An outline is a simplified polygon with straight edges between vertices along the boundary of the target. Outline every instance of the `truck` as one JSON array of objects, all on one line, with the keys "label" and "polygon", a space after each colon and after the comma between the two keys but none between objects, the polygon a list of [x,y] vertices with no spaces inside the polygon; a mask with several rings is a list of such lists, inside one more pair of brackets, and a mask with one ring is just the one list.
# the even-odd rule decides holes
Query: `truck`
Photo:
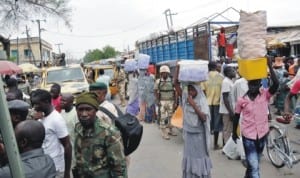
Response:
[{"label": "truck", "polygon": [[216,38],[219,31],[222,26],[225,26],[226,36],[227,40],[231,42],[226,48],[227,52],[232,56],[233,50],[236,46],[235,40],[237,35],[237,30],[239,22],[230,19],[225,16],[229,10],[233,10],[234,12],[239,14],[239,11],[231,7],[230,7],[220,13],[216,13],[206,18],[199,22],[195,25],[176,31],[170,31],[166,33],[160,34],[153,34],[148,37],[144,39],[136,41],[136,46],[139,52],[150,55],[152,63],[157,63],[169,60],[188,59],[192,60],[195,59],[213,60],[217,60],[217,53]]}]

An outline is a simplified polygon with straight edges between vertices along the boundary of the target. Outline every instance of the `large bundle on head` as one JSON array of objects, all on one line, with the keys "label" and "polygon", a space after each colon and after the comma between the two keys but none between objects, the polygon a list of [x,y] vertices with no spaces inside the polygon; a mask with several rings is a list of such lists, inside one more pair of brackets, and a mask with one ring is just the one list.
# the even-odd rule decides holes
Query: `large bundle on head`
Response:
[{"label": "large bundle on head", "polygon": [[208,61],[200,60],[183,60],[178,63],[180,66],[179,75],[178,77],[179,81],[190,82],[197,82],[206,81],[208,77]]},{"label": "large bundle on head", "polygon": [[127,72],[132,72],[137,70],[137,64],[136,60],[132,59],[127,59],[124,64],[124,70]]},{"label": "large bundle on head", "polygon": [[267,53],[266,45],[267,25],[266,15],[266,11],[258,11],[253,13],[249,13],[242,11],[240,13],[240,22],[238,30],[238,37],[237,39],[238,51],[240,59],[238,60],[239,70],[240,75],[248,80],[260,79],[267,77],[267,60],[265,57]]},{"label": "large bundle on head", "polygon": [[238,36],[237,43],[238,47],[239,55],[242,59],[251,59],[256,58],[263,57],[267,54],[266,45],[267,26],[266,11],[259,11],[252,13],[248,13],[244,11],[240,11],[240,19],[238,31]]},{"label": "large bundle on head", "polygon": [[136,58],[138,63],[137,66],[138,64],[138,69],[147,69],[149,65],[150,61],[150,56],[146,54],[144,54],[140,53],[136,55]]}]

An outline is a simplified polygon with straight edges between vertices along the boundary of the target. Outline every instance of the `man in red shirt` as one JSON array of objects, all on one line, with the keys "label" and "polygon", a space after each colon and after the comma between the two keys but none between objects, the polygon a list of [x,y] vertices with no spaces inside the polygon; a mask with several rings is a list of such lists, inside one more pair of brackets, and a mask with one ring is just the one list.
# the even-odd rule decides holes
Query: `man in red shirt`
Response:
[{"label": "man in red shirt", "polygon": [[224,27],[221,27],[220,32],[217,36],[218,48],[218,55],[221,59],[222,57],[225,58],[226,56],[226,40],[225,31]]},{"label": "man in red shirt", "polygon": [[56,110],[60,113],[61,111],[61,105],[60,107],[61,99],[61,86],[59,84],[55,83],[51,86],[50,92],[51,96],[51,102],[55,109]]},{"label": "man in red shirt", "polygon": [[261,79],[248,81],[248,90],[246,94],[238,99],[235,110],[235,118],[233,121],[233,127],[232,138],[235,142],[238,137],[236,130],[239,123],[240,114],[242,114],[243,118],[240,125],[243,144],[244,146],[247,164],[247,168],[245,177],[258,178],[260,177],[259,169],[259,165],[260,159],[262,153],[266,142],[266,138],[269,130],[268,119],[268,106],[271,96],[275,94],[279,86],[279,82],[274,71],[272,66],[272,62],[270,58],[268,58],[268,65],[271,76],[272,84],[268,90],[261,89]]}]

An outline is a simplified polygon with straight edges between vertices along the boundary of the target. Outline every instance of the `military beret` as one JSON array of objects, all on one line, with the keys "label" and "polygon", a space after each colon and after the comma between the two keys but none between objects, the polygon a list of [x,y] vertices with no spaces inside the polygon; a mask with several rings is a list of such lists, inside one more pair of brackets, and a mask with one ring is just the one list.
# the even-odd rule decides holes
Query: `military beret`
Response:
[{"label": "military beret", "polygon": [[76,97],[76,99],[75,103],[76,107],[80,104],[87,104],[93,106],[97,111],[98,109],[98,108],[100,104],[100,103],[96,94],[92,92],[87,92],[83,93]]},{"label": "military beret", "polygon": [[90,91],[99,90],[103,90],[107,89],[107,85],[105,83],[101,82],[96,82],[94,83],[93,83],[89,85],[89,89]]},{"label": "military beret", "polygon": [[20,100],[10,100],[12,101],[8,101],[8,109],[22,110],[25,111],[29,109],[30,107],[30,106],[27,102]]}]

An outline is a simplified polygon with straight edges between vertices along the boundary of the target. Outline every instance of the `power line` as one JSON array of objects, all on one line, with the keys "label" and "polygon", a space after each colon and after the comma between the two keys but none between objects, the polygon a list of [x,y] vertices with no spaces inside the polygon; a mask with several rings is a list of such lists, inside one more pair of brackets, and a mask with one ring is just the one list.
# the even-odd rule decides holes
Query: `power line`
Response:
[{"label": "power line", "polygon": [[130,28],[127,28],[127,29],[116,32],[104,34],[88,35],[69,34],[65,33],[58,32],[47,30],[46,30],[47,32],[56,34],[61,36],[65,36],[81,38],[91,38],[108,37],[122,34],[123,33],[124,33],[136,30],[141,27],[142,27],[149,23],[148,22],[153,20],[161,16],[157,16],[153,17],[149,19],[145,22],[143,23]]}]

